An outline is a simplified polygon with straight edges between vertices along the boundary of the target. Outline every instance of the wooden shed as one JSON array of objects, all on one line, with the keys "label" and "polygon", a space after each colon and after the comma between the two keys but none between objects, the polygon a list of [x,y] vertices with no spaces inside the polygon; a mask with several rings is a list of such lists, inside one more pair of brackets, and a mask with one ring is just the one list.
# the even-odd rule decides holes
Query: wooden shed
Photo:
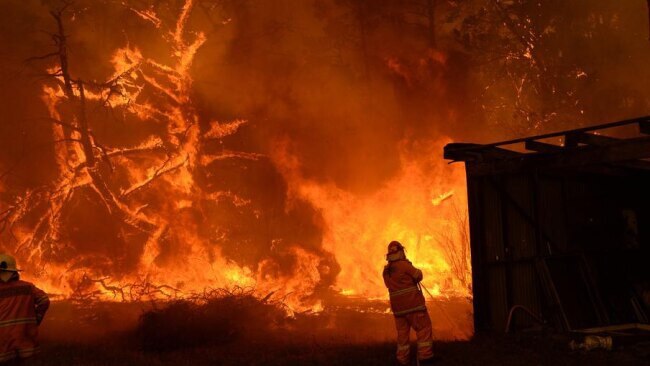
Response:
[{"label": "wooden shed", "polygon": [[450,143],[444,148],[445,159],[465,162],[467,176],[473,279],[475,330],[510,331],[541,326],[552,327],[561,331],[634,328],[646,330],[650,311],[650,159],[650,120],[650,116],[630,120],[489,144]]}]

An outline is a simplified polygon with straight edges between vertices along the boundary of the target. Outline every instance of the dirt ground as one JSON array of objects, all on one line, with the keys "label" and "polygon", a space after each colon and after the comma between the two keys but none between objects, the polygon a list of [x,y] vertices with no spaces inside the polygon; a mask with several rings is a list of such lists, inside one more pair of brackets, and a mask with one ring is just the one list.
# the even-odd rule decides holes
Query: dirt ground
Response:
[{"label": "dirt ground", "polygon": [[[323,315],[298,316],[280,330],[271,334],[243,334],[225,343],[159,352],[142,351],[141,342],[133,332],[133,327],[146,307],[130,304],[106,304],[83,308],[67,303],[54,304],[41,330],[42,353],[23,365],[281,365],[394,365],[393,356],[395,348],[391,314],[373,312],[367,307],[357,308],[345,304]],[[650,365],[650,342],[636,342],[623,346],[619,344],[613,351],[569,351],[567,337],[559,335],[495,335],[479,334],[468,340],[437,340],[434,345],[439,365]],[[469,311],[471,307],[447,302],[443,308],[429,303],[438,338],[450,338],[455,332],[471,323],[471,318],[460,314]],[[455,326],[450,325],[450,319],[460,319]],[[442,320],[440,312],[447,312]]]},{"label": "dirt ground", "polygon": [[[52,342],[44,342],[43,353],[26,364],[31,365],[394,365],[393,357],[394,345],[390,343],[344,344],[335,340],[329,342],[311,339],[293,339],[280,342],[268,342],[262,343],[241,341],[225,345],[161,353],[146,353],[115,341],[92,345]],[[572,352],[568,350],[565,343],[531,338],[509,338],[489,336],[479,336],[470,341],[435,342],[435,350],[439,358],[439,365],[650,365],[650,353],[648,344],[611,351]]]}]

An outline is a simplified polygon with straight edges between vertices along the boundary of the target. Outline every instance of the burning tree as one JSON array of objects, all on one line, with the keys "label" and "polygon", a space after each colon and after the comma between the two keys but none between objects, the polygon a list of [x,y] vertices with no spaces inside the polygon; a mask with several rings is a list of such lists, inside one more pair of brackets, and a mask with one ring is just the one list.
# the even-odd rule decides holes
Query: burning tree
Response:
[{"label": "burning tree", "polygon": [[[620,82],[628,76],[625,70],[616,70],[629,62],[629,52],[636,47],[646,47],[628,36],[637,32],[629,14],[638,13],[638,4],[600,3],[585,0],[570,2],[556,0],[543,2],[524,0],[478,0],[474,1],[451,1],[454,10],[450,13],[451,26],[459,48],[470,55],[476,76],[484,87],[478,98],[483,114],[489,123],[517,135],[528,135],[536,132],[568,128],[567,123],[584,123],[620,118],[612,112],[614,103],[621,109],[632,110],[623,116],[645,114],[647,102],[645,97],[635,89],[633,81]],[[613,78],[611,82],[604,81],[609,77]]]},{"label": "burning tree", "polygon": [[[51,35],[55,48],[52,52],[32,58],[31,62],[47,63],[47,77],[42,84],[42,98],[50,114],[41,119],[50,124],[57,175],[48,185],[20,193],[1,214],[3,235],[23,260],[42,269],[38,276],[50,282],[50,291],[66,295],[116,297],[129,300],[151,297],[174,297],[205,288],[233,284],[253,286],[265,292],[276,291],[279,297],[293,294],[295,306],[315,303],[306,300],[335,275],[336,265],[331,256],[320,249],[317,240],[287,234],[292,228],[290,223],[276,229],[260,230],[259,226],[287,220],[308,230],[315,225],[299,203],[292,209],[284,209],[283,193],[275,192],[276,202],[260,202],[241,185],[223,183],[233,177],[223,166],[263,166],[271,164],[262,153],[227,148],[224,140],[238,133],[248,122],[238,119],[226,122],[210,119],[200,111],[193,99],[192,63],[207,39],[206,31],[189,30],[188,21],[197,7],[210,15],[218,9],[213,3],[185,0],[170,27],[162,14],[166,6],[146,5],[140,8],[123,5],[127,11],[154,29],[163,51],[149,55],[139,47],[129,43],[112,52],[109,76],[101,81],[80,77],[73,67],[66,24],[83,14],[84,8],[68,0],[51,12],[57,28]],[[103,116],[114,122],[109,128],[97,134],[93,128]],[[247,229],[262,233],[259,238],[245,232],[235,236],[233,232],[248,224],[258,225]],[[268,190],[284,190],[277,175]],[[260,249],[250,248],[255,240],[267,243]]]}]

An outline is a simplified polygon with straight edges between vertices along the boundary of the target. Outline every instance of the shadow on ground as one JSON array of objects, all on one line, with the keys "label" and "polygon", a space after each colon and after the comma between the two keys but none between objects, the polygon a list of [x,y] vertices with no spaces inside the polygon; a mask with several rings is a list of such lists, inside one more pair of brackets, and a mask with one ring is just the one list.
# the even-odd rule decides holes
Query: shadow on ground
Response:
[{"label": "shadow on ground", "polygon": [[[179,312],[171,314],[159,308],[154,323],[146,323],[146,332],[142,332],[142,318],[152,320],[150,310],[135,304],[93,304],[91,308],[64,303],[57,303],[41,329],[42,353],[26,362],[25,366],[54,365],[315,365],[394,365],[393,325],[391,315],[356,309],[348,310],[340,308],[333,313],[299,315],[291,319],[279,320],[252,311],[241,304],[226,307],[213,305],[213,322],[198,326],[197,312],[209,310],[178,306]],[[637,343],[617,347],[612,351],[569,351],[567,337],[559,335],[488,335],[480,334],[467,341],[435,341],[434,350],[440,358],[438,365],[617,365],[650,365],[650,343]],[[214,329],[215,336],[206,342],[205,334],[212,328],[226,328],[223,317],[246,323],[244,327],[227,325],[228,330]],[[165,342],[164,347],[152,347],[149,339],[163,336]],[[193,328],[201,329],[196,343],[187,342]],[[172,324],[165,324],[166,319],[171,319]],[[190,329],[182,326],[190,323]]]}]

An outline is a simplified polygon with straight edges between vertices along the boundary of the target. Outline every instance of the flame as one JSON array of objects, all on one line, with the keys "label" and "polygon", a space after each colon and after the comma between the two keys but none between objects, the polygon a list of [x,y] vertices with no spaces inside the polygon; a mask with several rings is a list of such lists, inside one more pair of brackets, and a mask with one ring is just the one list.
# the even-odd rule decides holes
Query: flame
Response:
[{"label": "flame", "polygon": [[[196,177],[219,161],[272,162],[288,182],[289,205],[293,199],[306,200],[323,214],[323,251],[333,253],[340,268],[334,290],[342,295],[376,299],[388,299],[381,275],[387,242],[399,239],[407,248],[410,260],[425,273],[424,285],[436,296],[469,296],[470,282],[466,216],[459,207],[466,207],[463,170],[458,166],[446,166],[437,159],[445,141],[426,141],[414,149],[401,148],[401,169],[383,188],[365,195],[355,195],[333,184],[314,181],[301,176],[299,159],[290,153],[290,143],[283,142],[269,155],[221,148],[218,152],[204,149],[204,144],[237,134],[248,122],[240,118],[229,121],[203,121],[192,101],[193,80],[190,71],[196,55],[207,40],[206,33],[186,29],[195,1],[185,0],[175,23],[169,29],[152,8],[129,10],[158,31],[170,57],[157,58],[136,45],[128,44],[115,50],[110,58],[111,71],[105,82],[86,82],[69,89],[57,66],[49,71],[58,77],[42,87],[42,98],[49,112],[58,176],[50,186],[27,192],[13,203],[11,223],[19,260],[34,268],[26,277],[39,283],[48,293],[83,299],[121,301],[191,297],[210,288],[252,287],[260,297],[282,299],[290,311],[320,311],[325,307],[318,293],[324,280],[336,274],[323,252],[275,237],[270,244],[273,257],[263,257],[254,264],[242,264],[230,258],[222,244],[228,234],[225,228],[200,225],[195,216],[209,204],[224,204],[260,215],[252,200],[228,189],[210,191],[201,187]],[[106,225],[119,220],[120,247],[76,253],[77,244],[64,227],[78,196],[104,209]],[[84,101],[122,111],[128,124],[154,124],[156,131],[129,144],[105,146],[91,132],[81,128],[85,115],[82,109]],[[387,60],[393,71],[409,81],[408,69],[396,59]],[[447,61],[442,53],[432,51],[428,58],[442,64]],[[92,238],[89,247],[102,238]]]},{"label": "flame", "polygon": [[[424,284],[434,296],[470,296],[471,271],[469,261],[466,216],[458,207],[466,207],[466,197],[453,192],[464,192],[465,180],[463,167],[449,167],[432,158],[426,159],[417,158],[406,151],[402,152],[402,167],[400,172],[381,189],[368,196],[360,197],[345,191],[330,183],[321,183],[301,177],[299,160],[289,152],[290,148],[287,140],[278,144],[274,159],[281,168],[294,196],[307,200],[320,210],[324,217],[326,229],[324,244],[325,249],[335,254],[341,270],[337,278],[337,288],[340,294],[375,299],[386,299],[387,293],[381,276],[387,244],[393,240],[399,240],[407,249],[407,256],[424,274]],[[428,145],[426,153],[417,155],[434,157],[437,151],[441,151],[444,141]]]},{"label": "flame", "polygon": [[[211,240],[201,233],[190,213],[201,208],[201,201],[229,202],[236,207],[249,207],[252,201],[229,191],[205,192],[195,182],[196,169],[207,167],[215,161],[232,159],[257,160],[264,157],[260,154],[226,150],[211,154],[201,151],[202,142],[210,139],[219,140],[236,133],[248,121],[211,122],[207,131],[201,131],[200,118],[191,100],[192,82],[190,70],[196,54],[207,39],[203,32],[188,32],[186,26],[195,4],[192,0],[185,0],[174,26],[161,33],[172,57],[164,62],[149,56],[136,46],[129,44],[115,50],[110,60],[114,70],[104,83],[87,82],[68,91],[64,72],[53,66],[49,72],[56,77],[56,83],[43,85],[42,98],[49,111],[59,176],[53,185],[27,194],[15,202],[11,224],[17,244],[16,251],[21,261],[39,269],[25,273],[27,278],[36,281],[49,293],[69,297],[122,301],[193,296],[208,288],[252,287],[262,296],[270,294],[282,299],[291,311],[322,310],[320,299],[310,299],[326,267],[319,255],[294,245],[283,245],[282,254],[294,264],[290,271],[282,270],[274,260],[264,259],[254,266],[238,264],[228,258],[214,242],[221,238],[219,231]],[[121,220],[129,236],[146,236],[137,264],[131,270],[117,271],[102,268],[108,263],[114,267],[121,259],[105,258],[100,254],[83,254],[62,263],[55,261],[74,245],[62,237],[64,217],[75,195],[93,193],[109,214]],[[150,135],[132,146],[103,146],[86,130],[91,150],[84,149],[84,132],[79,126],[85,112],[70,114],[61,113],[63,104],[77,106],[84,102],[93,102],[129,113],[129,122],[146,121],[158,123],[162,132]],[[163,30],[165,26],[153,9],[128,9],[156,28]],[[177,252],[165,255],[163,246],[170,241],[184,242]],[[115,171],[112,176],[105,175],[92,161],[101,159]],[[150,201],[151,194],[165,200],[154,209]],[[28,216],[41,214],[35,225],[30,225]]]}]

